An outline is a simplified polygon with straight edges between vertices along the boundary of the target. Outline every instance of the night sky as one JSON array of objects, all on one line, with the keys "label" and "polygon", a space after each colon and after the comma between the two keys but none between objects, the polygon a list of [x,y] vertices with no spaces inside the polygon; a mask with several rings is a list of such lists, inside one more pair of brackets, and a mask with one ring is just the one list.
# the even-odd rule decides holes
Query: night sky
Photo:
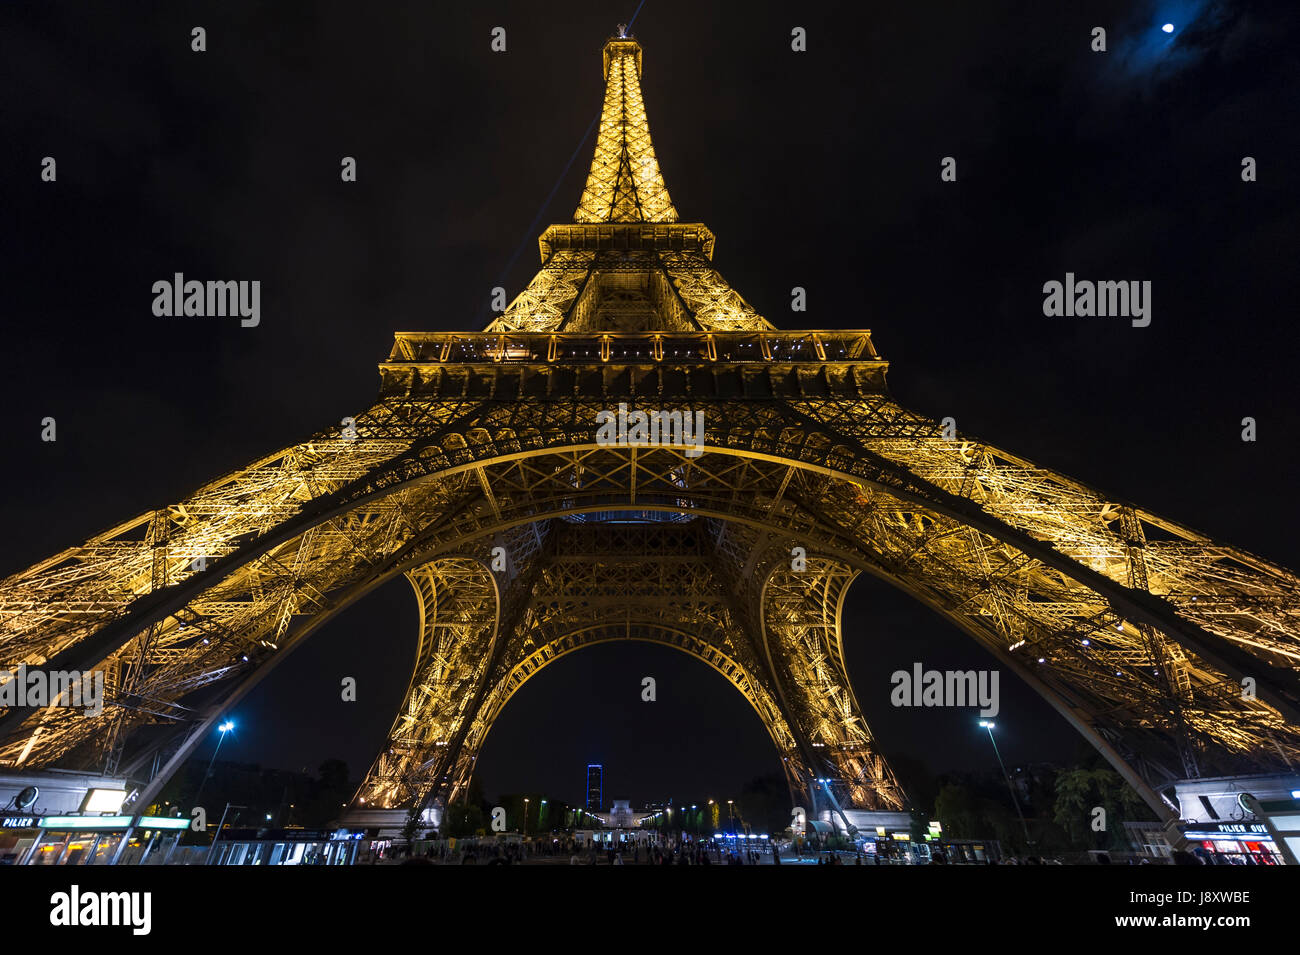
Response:
[{"label": "night sky", "polygon": [[[971,434],[1287,566],[1300,565],[1292,498],[1300,435],[1294,351],[1300,8],[1211,2],[772,4],[646,1],[632,29],[645,48],[644,94],[658,158],[681,219],[706,222],[719,237],[714,265],[762,313],[782,328],[871,328],[900,401]],[[0,88],[5,446],[1,574],[8,574],[370,406],[394,331],[481,329],[495,284],[515,295],[537,268],[536,234],[572,217],[591,156],[590,138],[560,176],[602,101],[600,46],[636,3],[376,5],[244,2],[110,5],[6,3],[0,10]],[[488,794],[530,789],[579,802],[586,762],[605,763],[609,799],[726,798],[780,764],[757,717],[713,670],[665,647],[620,644],[596,647],[559,661],[521,691],[491,733],[478,764]],[[240,706],[222,756],[293,769],[343,757],[358,778],[382,742],[409,675],[417,612],[408,584],[399,579],[333,620]],[[936,669],[992,666],[994,661],[939,617],[878,581],[859,580],[846,611],[847,654],[858,698],[885,751],[909,755],[937,772],[995,766],[972,711],[892,709],[888,674],[918,661]],[[262,321],[155,318],[150,285],[178,271],[191,278],[261,280]],[[1044,317],[1042,284],[1070,271],[1082,278],[1152,281],[1153,321]],[[1071,759],[1077,739],[1042,701],[1004,672],[1000,738],[1007,761]],[[341,677],[358,678],[361,703],[339,702]],[[790,287],[807,288],[808,313],[790,313]],[[341,157],[357,157],[358,182],[340,182]],[[808,52],[790,52],[791,27],[808,29]],[[1090,51],[1092,27],[1107,28],[1109,53]],[[40,182],[41,157],[57,158],[58,182]],[[207,28],[207,53],[190,52],[191,27]],[[956,157],[958,182],[940,182],[941,157]],[[506,27],[508,52],[490,51],[492,27]],[[1241,441],[1241,418],[1258,419],[1258,442]],[[39,440],[43,417],[57,418],[58,442]],[[645,675],[657,678],[658,702],[640,702]],[[1258,182],[1241,181],[1243,156],[1258,160]]]}]

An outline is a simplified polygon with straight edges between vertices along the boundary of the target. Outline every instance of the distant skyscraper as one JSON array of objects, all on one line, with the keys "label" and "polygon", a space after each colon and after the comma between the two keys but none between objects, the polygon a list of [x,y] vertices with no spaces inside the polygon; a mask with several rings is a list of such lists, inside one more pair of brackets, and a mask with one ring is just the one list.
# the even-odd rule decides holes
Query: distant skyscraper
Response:
[{"label": "distant skyscraper", "polygon": [[586,804],[586,809],[590,811],[598,811],[603,808],[603,766],[599,764],[588,764],[587,769]]}]

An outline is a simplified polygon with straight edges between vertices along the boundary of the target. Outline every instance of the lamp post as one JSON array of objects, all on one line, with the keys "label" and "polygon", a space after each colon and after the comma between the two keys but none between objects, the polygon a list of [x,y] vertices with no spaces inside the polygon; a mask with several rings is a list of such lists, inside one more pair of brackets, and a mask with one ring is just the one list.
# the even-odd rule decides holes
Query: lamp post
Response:
[{"label": "lamp post", "polygon": [[524,797],[524,804],[523,835],[526,839],[527,833],[528,811],[530,801],[528,797]]},{"label": "lamp post", "polygon": [[207,779],[219,751],[227,733],[234,729],[234,725],[233,721],[228,720],[218,726],[221,736],[208,765],[198,791],[195,796],[194,803],[197,807],[199,798],[206,784]]},{"label": "lamp post", "polygon": [[1023,815],[1019,802],[996,743],[993,733],[995,722],[984,720],[978,724],[987,731],[1005,779],[1024,832],[1026,845],[1034,845],[1028,834],[1027,824]]}]

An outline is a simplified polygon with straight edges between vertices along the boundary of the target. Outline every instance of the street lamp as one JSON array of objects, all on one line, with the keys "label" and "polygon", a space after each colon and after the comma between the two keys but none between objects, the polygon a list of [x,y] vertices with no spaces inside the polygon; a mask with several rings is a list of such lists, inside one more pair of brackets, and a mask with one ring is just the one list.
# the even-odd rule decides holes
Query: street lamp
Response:
[{"label": "street lamp", "polygon": [[527,832],[528,813],[529,803],[529,799],[525,796],[524,801],[525,805],[524,809],[523,834],[526,838]]},{"label": "street lamp", "polygon": [[1027,846],[1034,843],[1030,840],[1026,822],[1017,797],[994,737],[993,730],[995,725],[993,721],[983,720],[979,722],[979,726],[986,729],[1001,768],[1023,829]]},{"label": "street lamp", "polygon": [[221,734],[221,736],[207,767],[199,789],[194,798],[194,805],[199,805],[199,797],[205,786],[209,774],[215,761],[216,756],[219,751],[227,733],[234,729],[234,724],[232,720],[227,720],[217,727]]}]

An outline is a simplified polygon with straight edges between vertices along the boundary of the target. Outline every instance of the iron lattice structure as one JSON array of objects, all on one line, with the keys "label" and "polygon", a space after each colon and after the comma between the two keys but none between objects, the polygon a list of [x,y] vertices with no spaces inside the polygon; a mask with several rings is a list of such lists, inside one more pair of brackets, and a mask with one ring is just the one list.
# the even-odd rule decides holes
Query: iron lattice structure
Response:
[{"label": "iron lattice structure", "polygon": [[[819,778],[834,778],[847,806],[890,809],[906,802],[855,701],[844,665],[842,607],[849,584],[863,571],[893,583],[948,618],[1039,691],[1166,817],[1157,789],[1180,776],[1278,768],[1300,759],[1299,582],[1289,571],[970,437],[947,439],[937,424],[892,399],[869,331],[781,331],[759,316],[711,266],[714,236],[703,224],[679,222],[654,155],[640,92],[641,46],[621,37],[603,47],[606,93],[592,167],[573,223],[551,225],[540,238],[541,271],[483,333],[399,333],[382,370],[379,401],[355,417],[355,434],[331,428],[222,477],[175,504],[137,516],[0,583],[0,644],[4,665],[106,671],[108,708],[97,720],[60,708],[9,708],[0,719],[0,766],[91,768],[143,778],[154,763],[146,801],[226,711],[282,658],[342,609],[400,574],[410,579],[420,606],[420,643],[406,700],[355,801],[370,807],[416,807],[464,792],[486,734],[516,689],[556,659],[598,641],[636,639],[668,644],[711,665],[752,703],[777,748],[797,799]],[[597,441],[598,413],[617,407],[704,411],[705,453],[671,445],[619,446]]]}]

